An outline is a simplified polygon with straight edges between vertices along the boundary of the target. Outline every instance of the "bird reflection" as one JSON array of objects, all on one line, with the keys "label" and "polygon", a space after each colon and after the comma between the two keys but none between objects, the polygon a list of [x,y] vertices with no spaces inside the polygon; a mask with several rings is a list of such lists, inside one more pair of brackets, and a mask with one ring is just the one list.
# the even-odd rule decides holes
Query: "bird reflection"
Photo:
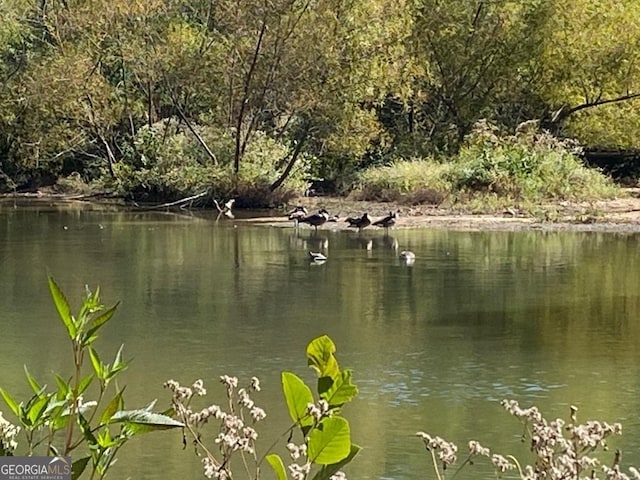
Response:
[{"label": "bird reflection", "polygon": [[314,232],[310,235],[295,231],[297,232],[289,237],[289,241],[292,246],[297,249],[316,252],[318,251],[327,253],[329,246],[329,241],[328,237],[322,235],[318,235]]}]

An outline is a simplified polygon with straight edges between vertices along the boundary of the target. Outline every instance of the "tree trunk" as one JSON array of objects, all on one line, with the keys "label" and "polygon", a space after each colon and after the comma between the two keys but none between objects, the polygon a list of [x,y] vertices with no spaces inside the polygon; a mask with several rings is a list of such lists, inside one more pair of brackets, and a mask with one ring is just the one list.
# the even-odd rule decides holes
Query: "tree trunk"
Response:
[{"label": "tree trunk", "polygon": [[296,145],[288,164],[285,169],[282,173],[277,180],[270,185],[270,191],[273,192],[283,184],[286,180],[290,174],[301,151],[303,146],[307,139],[310,129],[310,124],[307,124],[302,135],[300,139]]}]

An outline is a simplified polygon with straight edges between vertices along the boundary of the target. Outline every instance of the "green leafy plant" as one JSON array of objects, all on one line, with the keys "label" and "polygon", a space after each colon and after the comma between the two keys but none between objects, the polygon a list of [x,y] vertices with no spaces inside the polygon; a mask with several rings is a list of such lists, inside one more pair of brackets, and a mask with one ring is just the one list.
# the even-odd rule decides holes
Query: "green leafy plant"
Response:
[{"label": "green leafy plant", "polygon": [[[321,336],[310,342],[306,351],[308,363],[318,374],[317,397],[313,395],[312,390],[300,377],[289,371],[282,372],[282,387],[288,410],[293,423],[284,433],[282,438],[286,438],[286,447],[293,461],[287,467],[282,457],[270,450],[262,457],[258,457],[256,450],[257,432],[254,428],[267,414],[256,405],[250,395],[260,391],[259,380],[254,376],[247,387],[238,388],[238,378],[225,375],[219,378],[227,390],[228,406],[224,409],[217,405],[211,405],[198,410],[190,406],[194,397],[206,395],[202,380],[197,380],[189,387],[182,386],[174,380],[167,381],[164,386],[172,391],[172,409],[179,421],[185,425],[185,433],[192,437],[197,454],[203,458],[204,475],[209,478],[232,479],[236,456],[241,458],[241,464],[249,478],[259,478],[261,464],[266,459],[279,480],[301,480],[305,479],[324,480],[345,478],[341,469],[350,462],[361,449],[352,443],[349,422],[340,414],[344,405],[357,395],[358,390],[351,380],[351,371],[341,369],[335,356],[336,346],[328,336]],[[214,446],[205,443],[202,428],[213,419],[220,420]]]},{"label": "green leafy plant", "polygon": [[[107,308],[101,303],[98,288],[94,293],[88,290],[78,313],[74,315],[64,294],[52,277],[49,277],[49,288],[59,317],[68,334],[73,353],[73,374],[68,378],[55,374],[56,391],[49,391],[34,378],[25,367],[25,373],[33,394],[28,400],[19,402],[4,389],[0,389],[0,394],[9,408],[17,418],[19,426],[12,429],[5,424],[2,429],[13,436],[2,435],[0,455],[12,455],[18,447],[16,440],[17,427],[26,434],[26,454],[67,455],[85,450],[72,464],[72,479],[80,478],[90,463],[91,478],[104,478],[115,459],[117,453],[132,437],[146,432],[180,427],[184,425],[167,415],[153,412],[154,401],[143,409],[125,410],[124,387],[120,388],[115,381],[118,375],[129,365],[122,357],[122,345],[118,351],[112,363],[104,363],[94,346],[99,331],[114,317],[118,304]],[[85,395],[96,394],[96,400],[84,401]],[[90,361],[90,367],[86,366],[87,356]]]}]

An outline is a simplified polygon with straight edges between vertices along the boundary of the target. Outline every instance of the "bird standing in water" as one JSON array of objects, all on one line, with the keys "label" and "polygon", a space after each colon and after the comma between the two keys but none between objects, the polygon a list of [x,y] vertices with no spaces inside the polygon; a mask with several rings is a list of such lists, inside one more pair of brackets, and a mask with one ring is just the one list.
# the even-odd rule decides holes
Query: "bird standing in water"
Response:
[{"label": "bird standing in water", "polygon": [[329,215],[328,211],[323,208],[317,213],[309,215],[303,217],[298,220],[299,223],[306,223],[314,227],[317,232],[318,226],[322,225],[328,221]]},{"label": "bird standing in water", "polygon": [[348,217],[345,221],[349,223],[349,227],[357,228],[359,232],[371,224],[371,220],[368,213],[366,212],[360,217]]},{"label": "bird standing in water", "polygon": [[297,227],[299,223],[300,220],[308,215],[308,213],[307,209],[303,206],[297,206],[287,214],[289,219],[294,221],[294,225]]},{"label": "bird standing in water", "polygon": [[372,223],[373,226],[383,227],[388,233],[388,229],[392,227],[396,224],[397,213],[395,212],[389,212],[389,214],[385,217],[378,220]]}]

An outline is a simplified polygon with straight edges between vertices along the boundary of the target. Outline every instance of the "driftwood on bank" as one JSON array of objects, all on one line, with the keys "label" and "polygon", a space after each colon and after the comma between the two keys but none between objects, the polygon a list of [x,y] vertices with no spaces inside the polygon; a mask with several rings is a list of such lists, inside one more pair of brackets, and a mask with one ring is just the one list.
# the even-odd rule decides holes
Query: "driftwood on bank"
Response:
[{"label": "driftwood on bank", "polygon": [[184,198],[171,202],[161,204],[157,205],[147,206],[142,206],[136,205],[136,207],[146,210],[153,210],[169,208],[173,207],[186,208],[188,204],[188,208],[192,208],[194,201],[209,195],[209,191],[207,190],[192,196]]}]

